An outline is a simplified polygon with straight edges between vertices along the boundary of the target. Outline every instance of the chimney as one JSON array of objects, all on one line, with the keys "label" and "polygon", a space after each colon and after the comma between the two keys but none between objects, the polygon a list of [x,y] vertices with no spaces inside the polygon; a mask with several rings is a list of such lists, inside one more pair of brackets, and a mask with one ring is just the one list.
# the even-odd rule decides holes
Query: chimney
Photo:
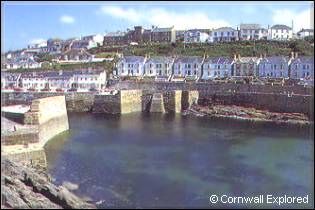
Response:
[{"label": "chimney", "polygon": [[238,59],[242,58],[241,57],[240,53],[239,55],[238,53]]},{"label": "chimney", "polygon": [[235,53],[234,55],[234,60],[238,59],[237,58],[237,55]]},{"label": "chimney", "polygon": [[61,70],[59,70],[59,75],[62,75],[63,73],[63,71]]},{"label": "chimney", "polygon": [[294,52],[291,52],[291,59],[294,59]]},{"label": "chimney", "polygon": [[263,55],[261,53],[260,56],[261,60],[263,57]]},{"label": "chimney", "polygon": [[295,58],[298,58],[298,52],[295,53]]},{"label": "chimney", "polygon": [[267,57],[265,52],[264,54],[264,58],[266,58]]}]

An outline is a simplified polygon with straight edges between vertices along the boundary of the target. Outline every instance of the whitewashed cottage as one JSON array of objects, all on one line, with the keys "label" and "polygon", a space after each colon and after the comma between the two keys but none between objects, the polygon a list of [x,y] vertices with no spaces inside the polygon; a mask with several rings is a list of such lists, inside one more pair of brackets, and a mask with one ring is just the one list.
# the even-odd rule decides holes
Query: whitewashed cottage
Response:
[{"label": "whitewashed cottage", "polygon": [[202,79],[206,80],[210,79],[219,78],[230,77],[232,73],[233,62],[234,62],[232,58],[226,57],[210,57],[206,58],[203,64],[203,70]]},{"label": "whitewashed cottage", "polygon": [[280,78],[288,78],[289,76],[289,67],[291,60],[289,57],[281,56],[274,56],[268,57],[264,56],[260,61],[258,65],[258,67],[259,77],[263,77]]},{"label": "whitewashed cottage", "polygon": [[290,69],[290,77],[294,79],[309,79],[314,80],[314,57],[312,56],[298,56],[298,54],[297,52],[291,62]]},{"label": "whitewashed cottage", "polygon": [[170,77],[172,73],[172,69],[174,61],[174,58],[172,57],[160,56],[156,56],[152,57],[149,57],[146,62],[145,65],[145,72],[144,76],[154,76],[158,79],[159,78],[165,78],[165,79]]},{"label": "whitewashed cottage", "polygon": [[198,80],[202,75],[202,65],[204,61],[205,57],[205,56],[184,56],[176,59],[175,58],[173,70],[173,75],[176,79],[176,77],[182,77],[186,79],[184,80]]},{"label": "whitewashed cottage", "polygon": [[215,29],[214,29],[211,34],[211,40],[214,42],[226,42],[237,41],[238,39],[238,32],[237,30],[232,28],[233,27],[223,27]]},{"label": "whitewashed cottage", "polygon": [[144,66],[147,59],[147,56],[143,57],[144,56],[122,56],[119,60],[116,65],[116,74],[119,76],[143,76],[144,74]]}]

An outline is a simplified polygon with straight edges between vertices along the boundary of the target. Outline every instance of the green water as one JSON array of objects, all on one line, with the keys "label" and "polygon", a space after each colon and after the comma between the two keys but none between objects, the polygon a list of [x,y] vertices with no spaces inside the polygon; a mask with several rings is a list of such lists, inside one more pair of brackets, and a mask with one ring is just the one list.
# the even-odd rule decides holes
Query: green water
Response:
[{"label": "green water", "polygon": [[[276,207],[285,208],[310,208],[314,206],[314,182],[314,143],[310,127],[287,126],[262,123],[255,123],[232,120],[223,120],[189,116],[136,113],[125,115],[96,115],[84,113],[69,113],[70,131],[54,138],[47,144],[46,149],[49,173],[54,177],[55,183],[60,184],[64,181],[68,181],[78,184],[79,188],[74,193],[91,198],[101,208],[208,208],[220,207],[227,208],[235,207],[239,208],[243,207],[268,208]],[[251,196],[271,194],[275,196],[309,196],[309,204],[284,204],[280,206],[273,204],[223,204],[219,202],[215,204],[208,202],[211,194],[233,196]]]}]

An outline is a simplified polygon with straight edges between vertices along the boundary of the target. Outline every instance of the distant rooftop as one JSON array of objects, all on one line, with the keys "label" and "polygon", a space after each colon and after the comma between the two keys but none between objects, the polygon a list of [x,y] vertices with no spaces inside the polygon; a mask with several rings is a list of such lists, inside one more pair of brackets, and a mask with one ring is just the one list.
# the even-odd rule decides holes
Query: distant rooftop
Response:
[{"label": "distant rooftop", "polygon": [[270,28],[272,29],[276,29],[277,30],[278,29],[291,30],[293,29],[285,25],[276,24],[278,25],[274,25]]}]

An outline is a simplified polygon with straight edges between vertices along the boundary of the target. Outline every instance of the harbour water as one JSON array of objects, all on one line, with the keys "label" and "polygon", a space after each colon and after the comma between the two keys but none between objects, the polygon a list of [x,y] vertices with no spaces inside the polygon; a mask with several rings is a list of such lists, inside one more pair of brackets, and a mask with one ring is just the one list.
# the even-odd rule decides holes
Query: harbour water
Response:
[{"label": "harbour water", "polygon": [[[48,169],[56,184],[62,184],[65,180],[79,185],[78,189],[74,191],[77,195],[87,197],[98,203],[100,208],[177,208],[252,207],[309,208],[314,207],[314,155],[313,128],[309,127],[290,126],[261,123],[243,122],[243,121],[178,115],[137,113],[124,115],[106,115],[82,113],[68,113],[70,130],[49,141],[45,148],[47,157]],[[215,204],[209,203],[209,197],[213,194],[220,196],[257,196],[261,195],[286,196],[309,196],[308,204],[284,204],[280,206],[276,204],[223,204],[219,202]]]}]

